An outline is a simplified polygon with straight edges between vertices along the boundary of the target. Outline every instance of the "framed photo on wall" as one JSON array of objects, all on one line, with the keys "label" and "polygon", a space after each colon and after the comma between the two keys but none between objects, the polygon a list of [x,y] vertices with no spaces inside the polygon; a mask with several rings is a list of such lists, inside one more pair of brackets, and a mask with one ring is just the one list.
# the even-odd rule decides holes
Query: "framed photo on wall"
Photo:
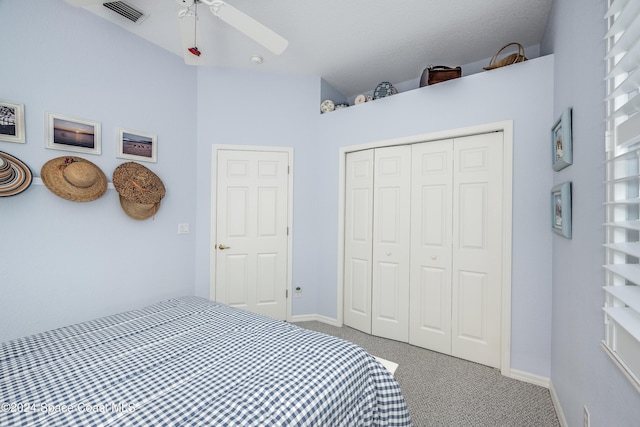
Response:
[{"label": "framed photo on wall", "polygon": [[126,129],[118,128],[118,144],[117,157],[125,159],[157,163],[157,135]]},{"label": "framed photo on wall", "polygon": [[25,143],[25,127],[24,104],[15,103],[10,101],[0,100],[0,141],[19,143]]},{"label": "framed photo on wall", "polygon": [[567,108],[554,124],[551,130],[552,158],[552,165],[554,170],[558,171],[572,164],[572,108]]},{"label": "framed photo on wall", "polygon": [[554,186],[551,191],[551,208],[552,230],[556,233],[566,238],[571,239],[572,237],[572,223],[571,219],[572,215],[571,186],[571,182],[567,182]]},{"label": "framed photo on wall", "polygon": [[99,155],[101,154],[101,126],[100,122],[92,121],[50,113],[46,113],[46,118],[47,134],[45,142],[45,148],[68,151]]}]

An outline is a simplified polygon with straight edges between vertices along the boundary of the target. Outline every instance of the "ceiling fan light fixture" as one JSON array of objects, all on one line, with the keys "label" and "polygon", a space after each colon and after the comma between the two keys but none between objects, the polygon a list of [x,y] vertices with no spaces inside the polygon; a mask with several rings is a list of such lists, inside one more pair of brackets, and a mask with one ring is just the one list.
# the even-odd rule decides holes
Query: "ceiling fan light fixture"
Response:
[{"label": "ceiling fan light fixture", "polygon": [[263,63],[263,57],[262,57],[259,55],[252,55],[250,58],[251,62],[256,65],[259,65]]}]

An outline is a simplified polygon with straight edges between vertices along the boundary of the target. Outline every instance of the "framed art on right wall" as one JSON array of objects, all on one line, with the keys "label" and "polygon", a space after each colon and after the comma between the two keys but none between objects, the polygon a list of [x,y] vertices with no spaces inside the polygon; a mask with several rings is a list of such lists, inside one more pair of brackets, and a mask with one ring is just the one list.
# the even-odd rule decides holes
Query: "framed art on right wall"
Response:
[{"label": "framed art on right wall", "polygon": [[552,165],[554,170],[558,171],[572,164],[572,109],[568,107],[555,122],[551,130],[552,158]]},{"label": "framed art on right wall", "polygon": [[568,239],[572,239],[572,223],[571,218],[572,216],[571,185],[570,181],[554,186],[551,191],[551,208],[552,230],[556,233]]}]

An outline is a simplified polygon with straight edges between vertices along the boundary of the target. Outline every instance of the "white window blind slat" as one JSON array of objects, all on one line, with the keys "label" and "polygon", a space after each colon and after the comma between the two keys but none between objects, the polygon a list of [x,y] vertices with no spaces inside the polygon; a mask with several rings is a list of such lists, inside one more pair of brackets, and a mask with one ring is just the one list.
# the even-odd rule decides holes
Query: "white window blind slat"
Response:
[{"label": "white window blind slat", "polygon": [[618,0],[616,1],[611,3],[605,15],[605,19],[608,19],[621,12],[627,5],[631,0]]},{"label": "white window blind slat", "polygon": [[640,312],[640,287],[636,286],[605,286],[604,290],[611,295],[616,298],[624,304],[630,306],[634,311]]},{"label": "white window blind slat", "polygon": [[[612,243],[603,245],[608,249],[613,250],[638,258],[640,258],[640,243],[636,242],[621,242],[619,243]],[[640,290],[640,287],[637,288]]]},{"label": "white window blind slat", "polygon": [[[640,111],[640,96],[635,96],[631,97],[625,102],[616,110],[612,116],[614,118],[620,118],[620,117],[633,115]],[[618,143],[618,138],[616,138],[616,143]]]},{"label": "white window blind slat", "polygon": [[606,167],[605,232],[605,297],[603,309],[605,316],[605,335],[602,345],[617,363],[638,390],[640,389],[640,192],[640,0],[608,0],[609,9],[605,17],[608,25],[605,63],[607,67],[607,95],[605,99],[607,115],[607,127],[604,144],[607,155]]},{"label": "white window blind slat", "polygon": [[606,270],[607,270],[625,279],[634,283],[640,283],[640,265],[636,264],[609,264],[604,266]]},{"label": "white window blind slat", "polygon": [[[640,114],[636,114],[626,120],[616,127],[616,145],[624,147],[630,145],[640,142]],[[640,97],[640,96],[636,96],[636,99]]]},{"label": "white window blind slat", "polygon": [[612,228],[620,228],[629,230],[640,231],[640,221],[635,220],[633,221],[620,221],[608,222],[604,224],[605,227]]},{"label": "white window blind slat", "polygon": [[610,100],[620,96],[625,95],[640,87],[640,69],[636,68],[636,69],[630,72],[629,74],[616,88],[605,100]]},{"label": "white window blind slat", "polygon": [[611,222],[603,224],[608,227],[615,228],[622,228],[630,230],[640,231],[640,221],[618,221],[614,222]]},{"label": "white window blind slat", "polygon": [[[631,18],[632,20],[624,31],[624,32],[621,36],[611,48],[606,55],[605,59],[613,58],[618,55],[625,52],[632,51],[638,39],[638,35],[640,34],[640,16],[638,16]],[[640,3],[637,4],[636,9],[640,10]],[[610,35],[617,34],[614,33]]]},{"label": "white window blind slat", "polygon": [[621,74],[627,73],[637,68],[640,61],[640,44],[636,43],[632,48],[625,52],[624,56],[617,62],[615,64],[609,72],[606,77],[606,79],[610,79]]},{"label": "white window blind slat", "polygon": [[640,315],[634,310],[627,307],[605,307],[604,310],[615,322],[621,326],[638,341],[640,341]]}]

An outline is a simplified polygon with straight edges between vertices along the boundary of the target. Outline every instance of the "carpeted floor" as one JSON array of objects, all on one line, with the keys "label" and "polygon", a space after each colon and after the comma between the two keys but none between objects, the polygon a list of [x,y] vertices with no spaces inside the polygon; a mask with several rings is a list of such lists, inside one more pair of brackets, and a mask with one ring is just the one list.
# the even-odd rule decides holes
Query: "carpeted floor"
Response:
[{"label": "carpeted floor", "polygon": [[504,377],[495,369],[403,343],[369,335],[348,327],[339,328],[316,321],[295,323],[299,326],[342,338],[358,344],[372,354],[399,364],[394,376],[400,385],[408,405],[415,427],[559,427],[559,423],[549,392],[546,388]]}]

